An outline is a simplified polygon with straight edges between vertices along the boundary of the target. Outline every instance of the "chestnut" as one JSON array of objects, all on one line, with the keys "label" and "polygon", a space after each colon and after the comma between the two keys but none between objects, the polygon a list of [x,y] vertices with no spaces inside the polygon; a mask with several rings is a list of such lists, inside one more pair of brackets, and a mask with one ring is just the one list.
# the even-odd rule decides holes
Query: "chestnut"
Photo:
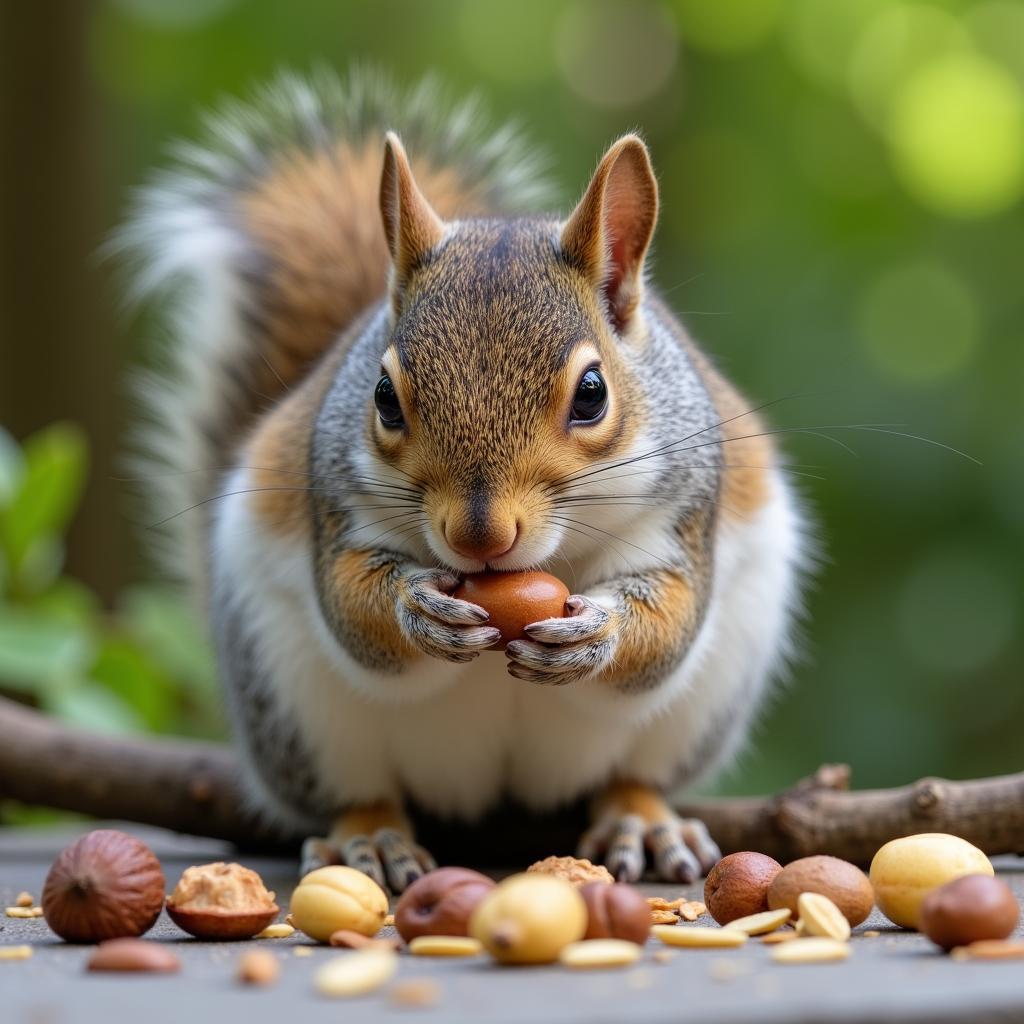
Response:
[{"label": "chestnut", "polygon": [[402,894],[395,908],[394,921],[397,931],[407,943],[418,936],[433,935],[467,936],[470,917],[477,904],[495,887],[495,881],[474,870],[458,867],[442,867],[429,872],[418,879]]},{"label": "chestnut", "polygon": [[562,582],[548,573],[532,572],[485,572],[467,576],[452,594],[455,598],[478,604],[489,613],[488,625],[498,629],[501,634],[499,647],[504,648],[510,641],[525,638],[524,627],[544,619],[564,617],[569,591]]},{"label": "chestnut", "polygon": [[721,859],[708,874],[704,889],[704,902],[710,915],[722,926],[734,920],[763,912],[769,909],[767,898],[768,890],[776,876],[782,871],[782,865],[767,855],[750,851],[744,851],[731,854]]},{"label": "chestnut", "polygon": [[628,884],[616,883],[592,882],[579,889],[587,908],[588,922],[584,940],[609,938],[626,940],[643,946],[649,936],[652,920],[651,909],[647,901],[638,890]]},{"label": "chestnut", "polygon": [[998,878],[980,874],[963,876],[933,890],[923,900],[920,910],[920,930],[935,943],[946,950],[983,940],[999,940],[1007,938],[1014,931],[1020,916],[1020,908],[1010,888]]},{"label": "chestnut", "polygon": [[834,903],[847,919],[851,927],[855,927],[867,919],[874,905],[874,892],[867,876],[856,866],[844,860],[826,855],[814,855],[790,862],[773,880],[768,891],[768,907],[773,910],[788,908],[795,918],[799,916],[798,900],[802,893],[811,892],[825,896]]},{"label": "chestnut", "polygon": [[93,943],[110,939],[138,937],[148,931],[157,920],[164,902],[165,880],[159,861],[150,848],[139,839],[118,830],[101,829],[89,832],[62,851],[51,867],[44,885],[41,902],[45,919],[55,933],[68,942]]},{"label": "chestnut", "polygon": [[260,877],[256,872],[235,863],[216,862],[211,864],[187,868],[166,902],[168,913],[178,926],[199,939],[227,941],[250,938],[268,926],[280,912],[272,893],[267,891]]}]

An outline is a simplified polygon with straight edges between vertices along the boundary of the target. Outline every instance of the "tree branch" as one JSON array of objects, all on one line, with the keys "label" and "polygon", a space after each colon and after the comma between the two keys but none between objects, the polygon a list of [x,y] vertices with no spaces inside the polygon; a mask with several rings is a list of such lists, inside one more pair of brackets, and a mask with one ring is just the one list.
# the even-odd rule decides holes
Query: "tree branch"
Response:
[{"label": "tree branch", "polygon": [[[103,736],[68,726],[0,697],[0,797],[108,818],[118,818],[231,841],[244,846],[283,844],[303,837],[275,834],[246,809],[236,756],[227,746],[193,741]],[[845,765],[824,765],[812,777],[775,796],[697,800],[676,808],[683,816],[702,818],[725,852],[747,849],[762,851],[784,861],[815,853],[825,853],[866,864],[880,845],[893,838],[926,830],[956,833],[990,854],[1024,852],[1024,773],[961,783],[928,778],[898,789],[848,792],[849,770]]]}]

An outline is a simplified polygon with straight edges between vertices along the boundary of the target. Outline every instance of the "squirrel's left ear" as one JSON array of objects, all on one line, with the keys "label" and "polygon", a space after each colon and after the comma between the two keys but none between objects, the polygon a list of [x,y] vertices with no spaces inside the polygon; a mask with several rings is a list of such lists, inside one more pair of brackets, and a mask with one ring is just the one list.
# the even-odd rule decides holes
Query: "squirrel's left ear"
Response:
[{"label": "squirrel's left ear", "polygon": [[627,326],[642,296],[644,260],[656,225],[658,206],[658,189],[647,148],[638,136],[629,133],[614,143],[602,159],[582,199],[562,228],[561,245],[564,253],[604,295],[612,321],[619,330]]},{"label": "squirrel's left ear", "polygon": [[384,229],[395,272],[394,285],[397,292],[403,287],[411,271],[429,251],[440,243],[444,234],[444,224],[421,191],[413,176],[404,147],[395,132],[387,132],[385,139],[385,150],[380,189],[380,206]]}]

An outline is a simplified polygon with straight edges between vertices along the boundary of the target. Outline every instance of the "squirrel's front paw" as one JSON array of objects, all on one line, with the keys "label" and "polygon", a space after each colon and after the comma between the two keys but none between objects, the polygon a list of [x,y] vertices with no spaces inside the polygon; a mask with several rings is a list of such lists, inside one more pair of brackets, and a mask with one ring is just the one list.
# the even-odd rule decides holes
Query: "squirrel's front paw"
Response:
[{"label": "squirrel's front paw", "polygon": [[483,625],[488,619],[487,611],[472,603],[454,598],[449,594],[458,584],[458,578],[441,570],[420,569],[404,573],[400,578],[396,610],[399,625],[406,638],[426,654],[453,662],[469,662],[482,650],[492,646],[501,636],[497,629]]},{"label": "squirrel's front paw", "polygon": [[538,683],[559,685],[592,677],[611,665],[618,645],[618,615],[586,597],[575,595],[566,601],[567,617],[542,620],[527,626],[525,632],[531,639],[512,641],[507,645],[506,654],[509,660],[509,673],[516,678]]}]

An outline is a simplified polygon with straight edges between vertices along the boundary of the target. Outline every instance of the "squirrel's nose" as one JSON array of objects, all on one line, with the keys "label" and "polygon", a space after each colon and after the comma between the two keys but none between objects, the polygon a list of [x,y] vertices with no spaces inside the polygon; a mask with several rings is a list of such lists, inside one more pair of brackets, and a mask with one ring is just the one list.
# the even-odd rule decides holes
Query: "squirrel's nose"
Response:
[{"label": "squirrel's nose", "polygon": [[453,529],[452,523],[445,523],[444,532],[445,540],[454,551],[465,557],[485,562],[495,559],[510,552],[517,542],[519,530],[517,522],[513,522],[504,528],[500,528],[481,533]]}]

